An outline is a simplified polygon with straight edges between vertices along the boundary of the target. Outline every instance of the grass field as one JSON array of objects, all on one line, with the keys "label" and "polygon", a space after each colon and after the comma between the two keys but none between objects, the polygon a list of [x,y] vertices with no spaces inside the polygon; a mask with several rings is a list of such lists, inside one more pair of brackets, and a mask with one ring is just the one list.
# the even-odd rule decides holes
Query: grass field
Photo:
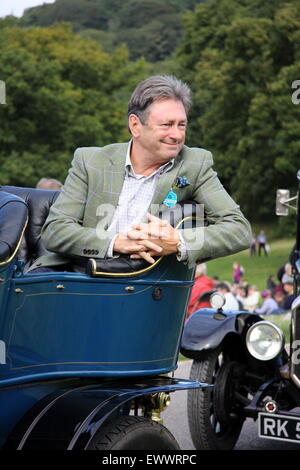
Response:
[{"label": "grass field", "polygon": [[266,282],[271,273],[274,275],[274,280],[277,284],[277,271],[282,265],[288,262],[290,253],[294,243],[294,239],[282,239],[270,243],[270,252],[268,257],[263,254],[260,258],[258,255],[251,257],[248,250],[223,258],[221,258],[207,262],[207,273],[209,277],[218,276],[221,282],[224,280],[232,282],[233,265],[234,261],[239,261],[244,268],[245,272],[243,279],[249,282],[250,285],[255,285],[260,290],[266,289]]}]

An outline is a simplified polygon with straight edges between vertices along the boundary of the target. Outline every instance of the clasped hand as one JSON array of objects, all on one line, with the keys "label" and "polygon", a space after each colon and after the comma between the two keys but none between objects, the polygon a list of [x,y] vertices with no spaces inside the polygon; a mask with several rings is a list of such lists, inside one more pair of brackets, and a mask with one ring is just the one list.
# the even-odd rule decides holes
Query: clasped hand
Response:
[{"label": "clasped hand", "polygon": [[148,223],[142,223],[134,224],[128,232],[122,234],[118,234],[115,240],[114,247],[114,251],[125,254],[130,254],[132,259],[138,259],[142,258],[152,264],[156,261],[152,256],[161,256],[176,253],[178,250],[177,246],[180,240],[177,230],[172,227],[166,220],[162,220],[148,213]]}]

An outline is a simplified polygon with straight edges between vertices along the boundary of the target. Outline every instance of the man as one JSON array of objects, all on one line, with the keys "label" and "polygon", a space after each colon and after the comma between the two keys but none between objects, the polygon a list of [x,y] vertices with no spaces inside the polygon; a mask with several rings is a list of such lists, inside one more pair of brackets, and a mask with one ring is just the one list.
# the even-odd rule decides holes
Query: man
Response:
[{"label": "man", "polygon": [[[102,147],[80,148],[76,150],[69,174],[58,198],[51,208],[42,232],[42,237],[48,250],[54,252],[41,258],[30,268],[45,267],[58,270],[73,257],[104,258],[126,254],[153,264],[155,256],[176,254],[179,260],[192,264],[201,259],[214,258],[242,250],[248,247],[251,232],[249,224],[242,214],[239,208],[224,189],[212,168],[212,154],[204,149],[190,148],[184,145],[187,125],[187,117],[191,102],[191,92],[187,85],[172,76],[153,76],[138,84],[130,100],[128,108],[128,127],[132,137],[129,143],[113,144]],[[190,229],[175,229],[167,222],[156,217],[160,208],[171,203],[192,200],[203,205],[209,225],[204,228],[204,237],[191,237]]]}]

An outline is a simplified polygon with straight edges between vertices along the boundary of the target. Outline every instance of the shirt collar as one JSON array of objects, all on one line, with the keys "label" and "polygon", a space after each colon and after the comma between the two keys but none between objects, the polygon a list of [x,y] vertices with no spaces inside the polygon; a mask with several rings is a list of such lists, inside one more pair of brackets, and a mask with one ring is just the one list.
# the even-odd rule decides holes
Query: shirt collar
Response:
[{"label": "shirt collar", "polygon": [[[132,143],[132,139],[131,139],[128,146],[126,156],[125,167],[125,171],[128,176],[130,174],[137,177],[144,177],[144,175],[136,175],[132,166],[130,155]],[[162,165],[154,172],[150,175],[145,178],[147,178],[152,176],[157,173],[161,174],[171,170],[173,168],[175,161],[175,157],[168,162]]]}]

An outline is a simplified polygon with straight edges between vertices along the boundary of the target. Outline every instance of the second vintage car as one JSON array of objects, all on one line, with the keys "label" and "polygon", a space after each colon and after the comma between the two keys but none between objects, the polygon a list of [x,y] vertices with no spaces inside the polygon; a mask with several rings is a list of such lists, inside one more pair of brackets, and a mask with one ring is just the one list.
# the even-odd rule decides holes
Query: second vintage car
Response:
[{"label": "second vintage car", "polygon": [[291,201],[296,200],[297,222],[296,242],[291,255],[293,270],[295,299],[291,307],[290,346],[286,350],[284,332],[276,325],[255,314],[245,311],[224,311],[222,297],[216,293],[211,299],[212,308],[197,310],[188,320],[184,329],[181,346],[181,351],[183,355],[193,360],[190,379],[214,384],[213,388],[204,390],[200,395],[191,390],[188,393],[188,417],[191,434],[196,449],[224,450],[233,449],[238,439],[246,418],[251,418],[258,422],[258,435],[264,438],[300,443],[300,415],[299,411],[300,401],[300,200],[299,196],[300,178],[300,171],[298,171],[298,195],[290,199],[288,191],[282,190],[277,191],[277,215],[286,215]]}]

